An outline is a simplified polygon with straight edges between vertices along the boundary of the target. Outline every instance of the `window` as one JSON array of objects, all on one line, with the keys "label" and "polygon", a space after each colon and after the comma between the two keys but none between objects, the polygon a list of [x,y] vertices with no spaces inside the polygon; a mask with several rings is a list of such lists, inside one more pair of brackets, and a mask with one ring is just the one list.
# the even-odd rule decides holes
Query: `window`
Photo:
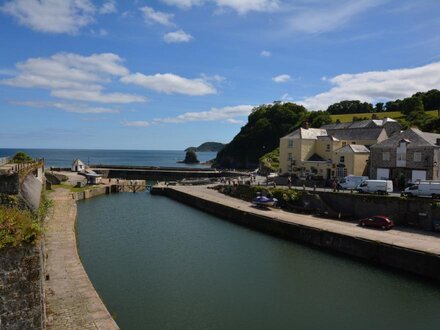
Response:
[{"label": "window", "polygon": [[288,148],[292,148],[293,146],[293,140],[289,139],[288,142]]},{"label": "window", "polygon": [[340,178],[347,176],[347,169],[344,167],[338,167],[336,170],[336,176]]},{"label": "window", "polygon": [[326,147],[326,151],[330,151],[330,144],[327,144]]},{"label": "window", "polygon": [[389,161],[390,159],[390,153],[388,152],[383,152],[382,155],[382,160],[385,161]]},{"label": "window", "polygon": [[422,158],[422,153],[420,152],[414,152],[414,162],[421,162]]},{"label": "window", "polygon": [[352,144],[356,144],[356,141],[352,141]]},{"label": "window", "polygon": [[292,153],[288,153],[288,159],[289,161],[292,160]]},{"label": "window", "polygon": [[347,141],[343,141],[342,143],[342,147],[346,146],[347,143],[345,142]]},{"label": "window", "polygon": [[344,163],[345,161],[345,156],[340,156],[340,163]]}]

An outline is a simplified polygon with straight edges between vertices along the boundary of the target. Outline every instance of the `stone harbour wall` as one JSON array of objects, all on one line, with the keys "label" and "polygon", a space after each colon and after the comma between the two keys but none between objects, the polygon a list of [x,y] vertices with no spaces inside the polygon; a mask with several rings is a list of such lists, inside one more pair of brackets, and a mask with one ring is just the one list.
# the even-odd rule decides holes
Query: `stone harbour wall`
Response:
[{"label": "stone harbour wall", "polygon": [[19,247],[8,247],[0,250],[0,329],[22,330],[23,329],[45,329],[44,310],[43,277],[42,258],[43,258],[41,245],[25,244]]}]

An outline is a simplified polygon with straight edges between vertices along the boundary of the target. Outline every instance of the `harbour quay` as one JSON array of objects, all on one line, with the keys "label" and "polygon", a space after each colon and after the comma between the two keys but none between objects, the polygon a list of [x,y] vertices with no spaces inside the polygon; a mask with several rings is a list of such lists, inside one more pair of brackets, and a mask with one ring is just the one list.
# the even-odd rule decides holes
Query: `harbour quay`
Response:
[{"label": "harbour quay", "polygon": [[440,280],[440,233],[429,233],[412,229],[399,228],[388,231],[361,228],[355,222],[333,220],[309,215],[286,212],[278,209],[261,209],[253,207],[249,202],[227,196],[205,186],[174,186],[156,185],[151,190],[151,194],[163,195],[234,223],[245,226],[280,237],[360,259],[377,265],[407,272],[436,280]]}]

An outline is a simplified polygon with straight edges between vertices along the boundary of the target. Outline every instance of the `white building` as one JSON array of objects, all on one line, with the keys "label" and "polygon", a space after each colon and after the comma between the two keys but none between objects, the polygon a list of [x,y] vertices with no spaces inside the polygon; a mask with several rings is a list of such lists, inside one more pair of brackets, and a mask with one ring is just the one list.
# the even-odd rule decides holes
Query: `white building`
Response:
[{"label": "white building", "polygon": [[84,171],[86,166],[85,165],[80,159],[76,159],[72,164],[71,169],[72,172],[80,172]]}]

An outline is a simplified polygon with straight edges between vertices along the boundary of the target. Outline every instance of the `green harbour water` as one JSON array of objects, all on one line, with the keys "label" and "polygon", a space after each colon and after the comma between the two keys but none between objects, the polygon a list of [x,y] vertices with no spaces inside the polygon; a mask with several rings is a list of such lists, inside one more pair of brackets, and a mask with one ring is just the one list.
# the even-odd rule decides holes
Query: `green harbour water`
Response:
[{"label": "green harbour water", "polygon": [[415,277],[376,267],[354,260],[267,235],[226,221],[183,205],[165,197],[141,193],[120,193],[78,202],[78,242],[80,257],[93,284],[121,329],[400,329],[440,329],[440,285]]}]

